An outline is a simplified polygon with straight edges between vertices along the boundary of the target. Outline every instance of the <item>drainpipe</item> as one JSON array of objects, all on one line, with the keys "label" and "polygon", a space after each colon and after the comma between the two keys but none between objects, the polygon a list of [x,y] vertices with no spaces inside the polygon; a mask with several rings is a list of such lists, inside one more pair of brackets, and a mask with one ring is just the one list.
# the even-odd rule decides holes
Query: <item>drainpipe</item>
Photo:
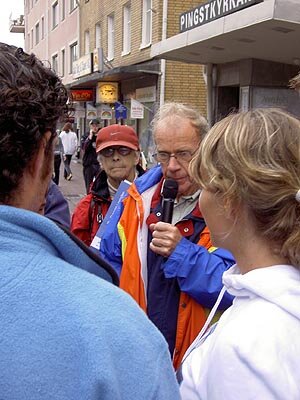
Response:
[{"label": "drainpipe", "polygon": [[[161,59],[161,68],[160,89],[160,105],[161,107],[164,103],[165,99],[165,77],[166,65],[166,61],[165,59]],[[165,40],[167,37],[167,24],[168,4],[168,0],[163,0],[163,4],[162,23],[162,40]]]},{"label": "drainpipe", "polygon": [[209,126],[209,128],[212,127],[213,123],[213,79],[212,77],[213,67],[212,63],[208,63],[206,67],[207,85],[207,118]]}]

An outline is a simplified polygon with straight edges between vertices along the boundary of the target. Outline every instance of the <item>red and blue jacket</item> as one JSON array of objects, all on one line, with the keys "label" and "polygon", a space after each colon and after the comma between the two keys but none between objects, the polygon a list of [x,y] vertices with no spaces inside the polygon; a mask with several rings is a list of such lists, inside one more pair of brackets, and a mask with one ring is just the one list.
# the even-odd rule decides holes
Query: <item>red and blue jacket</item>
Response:
[{"label": "red and blue jacket", "polygon": [[[114,214],[101,240],[100,254],[114,267],[120,277],[120,287],[130,294],[145,311],[166,337],[173,356],[173,361],[175,369],[179,366],[185,352],[197,335],[204,324],[209,311],[215,302],[222,287],[222,273],[235,263],[232,255],[227,251],[212,246],[208,229],[197,205],[192,213],[176,224],[182,235],[182,239],[168,258],[159,257],[151,254],[149,248],[150,232],[148,225],[155,221],[160,203],[157,199],[163,178],[161,168],[157,165],[133,183],[128,190],[128,195],[121,206]],[[220,309],[225,309],[231,305],[232,299],[231,295],[225,295],[220,305]],[[174,317],[174,302],[176,306]],[[158,317],[155,312],[156,306]]]}]

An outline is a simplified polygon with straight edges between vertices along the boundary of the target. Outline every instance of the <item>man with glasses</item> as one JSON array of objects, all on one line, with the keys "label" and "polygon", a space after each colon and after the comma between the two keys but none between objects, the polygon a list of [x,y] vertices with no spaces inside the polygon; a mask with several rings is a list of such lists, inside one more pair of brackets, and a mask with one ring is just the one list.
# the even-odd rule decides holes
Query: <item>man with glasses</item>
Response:
[{"label": "man with glasses", "polygon": [[[159,164],[133,183],[128,190],[129,196],[124,200],[120,215],[114,216],[118,229],[107,229],[101,240],[100,252],[105,259],[110,261],[120,276],[120,286],[132,296],[145,311],[167,340],[175,368],[178,367],[186,350],[204,325],[208,311],[213,306],[222,286],[222,273],[234,263],[230,252],[212,247],[209,232],[199,209],[198,202],[200,190],[189,174],[189,164],[200,145],[201,139],[208,129],[206,120],[196,111],[182,104],[170,103],[162,106],[153,119],[153,131],[156,150],[154,157]],[[162,213],[162,188],[165,178],[171,178],[178,183],[178,193],[175,203],[172,224],[160,221]],[[226,309],[231,303],[231,297],[226,294],[220,305],[220,309]]]},{"label": "man with glasses", "polygon": [[0,399],[29,400],[47,399],[59,400],[130,400],[134,399],[179,400],[179,392],[165,340],[133,300],[126,293],[115,286],[118,282],[117,273],[105,262],[65,229],[41,214],[45,206],[45,196],[52,176],[57,123],[70,117],[68,92],[55,72],[38,60],[34,54],[27,54],[22,49],[0,43],[0,241],[1,245],[0,258],[1,277],[0,290],[0,355]]},{"label": "man with glasses", "polygon": [[140,154],[138,138],[134,130],[129,126],[114,124],[99,130],[96,140],[96,150],[99,161],[102,167],[91,187],[90,193],[81,200],[74,211],[72,218],[71,230],[75,235],[88,245],[90,245],[100,226],[117,191],[120,184],[123,180],[127,180],[131,182],[138,176],[142,175],[144,171],[139,164]]}]

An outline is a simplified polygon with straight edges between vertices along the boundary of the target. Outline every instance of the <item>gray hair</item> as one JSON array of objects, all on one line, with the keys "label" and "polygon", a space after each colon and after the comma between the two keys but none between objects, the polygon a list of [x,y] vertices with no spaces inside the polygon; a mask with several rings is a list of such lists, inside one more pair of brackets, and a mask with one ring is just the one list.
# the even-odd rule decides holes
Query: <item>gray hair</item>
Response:
[{"label": "gray hair", "polygon": [[156,113],[151,123],[153,135],[155,136],[155,133],[158,126],[162,121],[168,118],[173,120],[180,119],[188,119],[196,130],[199,135],[200,140],[202,140],[208,130],[208,124],[205,118],[195,109],[190,106],[180,103],[173,102],[169,102],[161,106]]}]

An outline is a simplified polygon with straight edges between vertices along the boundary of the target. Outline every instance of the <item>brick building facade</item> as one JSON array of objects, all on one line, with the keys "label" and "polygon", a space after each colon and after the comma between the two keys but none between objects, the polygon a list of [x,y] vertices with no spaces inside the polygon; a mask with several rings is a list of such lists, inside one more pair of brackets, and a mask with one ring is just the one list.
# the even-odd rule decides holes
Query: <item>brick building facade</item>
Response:
[{"label": "brick building facade", "polygon": [[[72,90],[85,89],[93,89],[95,93],[95,99],[94,106],[96,115],[101,117],[101,109],[102,105],[97,92],[102,82],[116,82],[118,86],[118,100],[128,108],[127,118],[123,119],[122,123],[133,125],[139,135],[143,150],[150,156],[153,149],[150,124],[154,113],[159,105],[167,101],[178,101],[192,105],[205,115],[206,111],[206,88],[203,77],[203,66],[196,64],[187,64],[175,61],[164,61],[151,58],[151,46],[161,40],[163,36],[167,37],[173,35],[179,31],[178,20],[180,14],[184,9],[181,0],[170,0],[164,2],[159,0],[137,0],[114,2],[107,0],[81,1],[79,12],[80,20],[79,24],[80,34],[80,55],[84,60],[85,55],[100,47],[103,51],[105,61],[103,71],[93,71],[78,78],[71,86]],[[144,104],[144,114],[142,119],[131,118],[130,112],[132,98]],[[82,130],[86,129],[88,120],[94,113],[90,114],[91,105],[86,104],[85,115],[80,122]],[[114,45],[112,54],[110,47],[112,24]],[[103,121],[104,125],[117,120],[112,112],[112,121]],[[194,6],[200,2],[188,1],[189,5]],[[125,29],[129,26],[130,33]],[[146,27],[148,21],[151,25]],[[126,43],[126,34],[128,38]]]}]

